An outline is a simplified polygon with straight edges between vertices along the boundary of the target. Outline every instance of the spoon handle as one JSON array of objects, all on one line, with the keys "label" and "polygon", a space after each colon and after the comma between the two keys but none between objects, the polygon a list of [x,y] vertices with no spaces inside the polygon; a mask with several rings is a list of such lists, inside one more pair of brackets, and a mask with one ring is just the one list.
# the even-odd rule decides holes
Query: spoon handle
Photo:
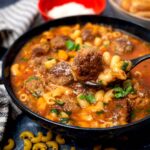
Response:
[{"label": "spoon handle", "polygon": [[141,62],[145,60],[150,58],[150,54],[149,54],[142,56],[131,60],[132,64],[132,68],[133,68]]}]

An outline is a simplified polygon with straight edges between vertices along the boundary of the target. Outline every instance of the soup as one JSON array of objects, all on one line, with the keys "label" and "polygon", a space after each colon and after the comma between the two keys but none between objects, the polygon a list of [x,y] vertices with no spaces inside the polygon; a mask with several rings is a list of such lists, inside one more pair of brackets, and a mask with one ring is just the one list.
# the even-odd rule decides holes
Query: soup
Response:
[{"label": "soup", "polygon": [[[150,95],[149,91],[150,85],[150,70],[150,60],[144,61],[136,67],[130,72],[128,72],[132,66],[130,59],[138,57],[150,53],[150,45],[140,39],[122,31],[108,26],[88,23],[84,25],[60,26],[49,30],[34,38],[30,41],[22,48],[11,66],[11,81],[14,92],[19,100],[32,111],[50,120],[64,124],[82,127],[97,128],[106,128],[114,126],[124,125],[141,119],[150,114]],[[95,88],[82,84],[87,81],[93,81],[102,84],[101,88]]]}]

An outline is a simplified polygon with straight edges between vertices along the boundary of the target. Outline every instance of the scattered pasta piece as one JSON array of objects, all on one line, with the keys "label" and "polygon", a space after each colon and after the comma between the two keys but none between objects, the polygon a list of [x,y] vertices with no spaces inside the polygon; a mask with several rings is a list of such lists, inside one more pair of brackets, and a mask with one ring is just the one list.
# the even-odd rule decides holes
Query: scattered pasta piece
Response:
[{"label": "scattered pasta piece", "polygon": [[13,139],[8,139],[8,144],[4,146],[3,150],[13,150],[15,146],[15,143]]}]

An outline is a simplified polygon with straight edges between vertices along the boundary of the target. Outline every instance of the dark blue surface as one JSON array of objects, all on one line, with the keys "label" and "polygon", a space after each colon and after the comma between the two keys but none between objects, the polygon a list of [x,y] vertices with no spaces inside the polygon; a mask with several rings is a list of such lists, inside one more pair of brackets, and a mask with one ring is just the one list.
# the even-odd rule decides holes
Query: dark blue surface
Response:
[{"label": "dark blue surface", "polygon": [[[150,150],[150,129],[148,126],[148,128],[142,131],[142,129],[140,132],[140,130],[134,133],[131,134],[133,135],[127,134],[129,135],[123,135],[114,139],[107,141],[103,142],[105,143],[98,142],[100,143],[86,143],[86,145],[81,145],[81,143],[78,143],[77,145],[76,141],[70,140],[72,139],[67,139],[67,136],[66,139],[66,145],[62,145],[60,148],[60,150],[70,150],[71,145],[72,146],[75,146],[77,150],[92,150],[94,145],[97,144],[103,145],[102,146],[102,148],[111,147],[117,148],[117,150]],[[26,116],[22,114],[15,119],[17,120],[9,120],[8,126],[6,129],[6,131],[4,137],[5,137],[3,142],[5,143],[7,139],[11,137],[11,138],[15,139],[16,147],[14,150],[23,150],[23,143],[19,136],[21,132],[27,130],[32,131],[36,136],[37,132],[42,131],[44,134],[48,131],[36,123],[34,122]]]}]

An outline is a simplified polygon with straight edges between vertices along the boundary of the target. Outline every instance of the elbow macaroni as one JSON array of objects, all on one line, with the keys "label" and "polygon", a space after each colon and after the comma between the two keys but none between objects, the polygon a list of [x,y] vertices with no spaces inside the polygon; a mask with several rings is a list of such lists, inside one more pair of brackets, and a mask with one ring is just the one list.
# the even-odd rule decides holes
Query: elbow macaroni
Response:
[{"label": "elbow macaroni", "polygon": [[[108,52],[104,52],[102,56],[102,60],[104,64],[108,66],[108,68],[104,69],[104,71],[99,74],[98,81],[102,81],[102,84],[106,86],[108,84],[111,82],[112,82],[116,79],[118,79],[125,80],[127,77],[126,72],[125,74],[124,70],[122,70],[123,61],[122,61],[120,56],[116,55],[114,55],[111,59],[110,53]],[[131,66],[130,64],[129,62],[129,66]]]},{"label": "elbow macaroni", "polygon": [[56,142],[59,144],[65,144],[65,139],[63,138],[62,137],[59,133],[56,137]]},{"label": "elbow macaroni", "polygon": [[105,93],[103,102],[107,103],[112,100],[112,99],[114,96],[112,88],[111,90],[109,90]]},{"label": "elbow macaroni", "polygon": [[47,143],[46,141],[46,146],[47,144],[48,148],[52,148],[52,150],[58,150],[58,145],[56,141],[48,141]]},{"label": "elbow macaroni", "polygon": [[104,95],[104,91],[102,90],[98,90],[100,91],[97,91],[95,95],[96,101],[103,101]]},{"label": "elbow macaroni", "polygon": [[37,137],[33,137],[31,140],[32,143],[38,143],[42,140],[42,136],[43,136],[42,132],[38,132]]},{"label": "elbow macaroni", "polygon": [[76,39],[77,38],[81,35],[81,31],[80,30],[76,30],[70,35],[72,39]]},{"label": "elbow macaroni", "polygon": [[32,150],[47,150],[47,148],[46,144],[42,143],[36,143],[35,145],[34,143]]},{"label": "elbow macaroni", "polygon": [[32,132],[29,131],[25,131],[20,134],[20,138],[24,140],[24,139],[28,139],[31,140],[34,136]]},{"label": "elbow macaroni", "polygon": [[31,150],[32,146],[32,144],[30,140],[28,139],[24,139],[24,150]]},{"label": "elbow macaroni", "polygon": [[81,108],[85,108],[89,106],[90,104],[85,100],[80,99],[80,93],[77,97],[77,101]]},{"label": "elbow macaroni", "polygon": [[42,137],[41,141],[44,142],[50,141],[52,138],[52,132],[50,131],[48,131],[46,136],[42,136]]},{"label": "elbow macaroni", "polygon": [[28,98],[27,94],[23,93],[21,93],[19,97],[22,102],[25,102],[29,99]]},{"label": "elbow macaroni", "polygon": [[8,139],[8,144],[5,146],[4,146],[3,150],[13,150],[15,145],[15,143],[13,139]]},{"label": "elbow macaroni", "polygon": [[103,63],[107,65],[110,65],[111,59],[110,53],[108,52],[104,52],[102,56]]},{"label": "elbow macaroni", "polygon": [[13,64],[11,67],[11,71],[12,75],[17,76],[20,74],[19,68],[19,64]]}]

